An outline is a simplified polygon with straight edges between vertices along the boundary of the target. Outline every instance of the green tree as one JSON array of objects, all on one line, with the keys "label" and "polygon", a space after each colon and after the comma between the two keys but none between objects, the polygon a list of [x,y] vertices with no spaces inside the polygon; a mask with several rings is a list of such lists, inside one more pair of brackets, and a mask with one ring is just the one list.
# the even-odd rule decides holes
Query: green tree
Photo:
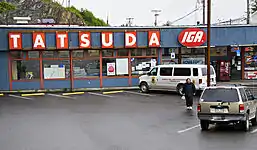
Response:
[{"label": "green tree", "polygon": [[3,1],[1,2],[0,3],[0,11],[1,15],[3,13],[8,13],[8,12],[16,9],[16,7],[10,3]]},{"label": "green tree", "polygon": [[0,3],[0,14],[2,14],[2,15],[5,20],[5,24],[8,24],[8,20],[9,12],[16,9],[16,8],[13,4],[3,1],[1,2]]}]

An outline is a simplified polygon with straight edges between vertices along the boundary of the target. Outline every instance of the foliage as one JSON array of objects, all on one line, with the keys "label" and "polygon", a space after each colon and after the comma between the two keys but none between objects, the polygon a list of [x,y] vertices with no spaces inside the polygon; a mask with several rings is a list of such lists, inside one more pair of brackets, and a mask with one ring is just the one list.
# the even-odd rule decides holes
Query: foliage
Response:
[{"label": "foliage", "polygon": [[16,7],[10,3],[3,1],[1,2],[0,3],[0,13],[7,13],[8,12],[16,9]]}]

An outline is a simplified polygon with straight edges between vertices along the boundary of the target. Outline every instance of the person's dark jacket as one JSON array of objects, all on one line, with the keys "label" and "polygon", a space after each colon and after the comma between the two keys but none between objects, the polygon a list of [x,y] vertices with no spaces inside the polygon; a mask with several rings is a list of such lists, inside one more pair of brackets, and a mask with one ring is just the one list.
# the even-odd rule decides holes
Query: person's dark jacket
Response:
[{"label": "person's dark jacket", "polygon": [[186,95],[185,96],[189,97],[193,96],[196,92],[196,89],[194,84],[192,83],[185,83],[183,87],[183,89],[182,93]]}]

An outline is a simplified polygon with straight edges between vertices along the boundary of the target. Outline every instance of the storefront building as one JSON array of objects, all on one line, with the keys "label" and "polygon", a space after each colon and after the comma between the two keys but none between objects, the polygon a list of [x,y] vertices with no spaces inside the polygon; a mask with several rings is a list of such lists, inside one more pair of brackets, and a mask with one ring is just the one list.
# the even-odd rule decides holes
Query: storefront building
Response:
[{"label": "storefront building", "polygon": [[[185,63],[196,64],[206,64],[206,29],[201,27],[197,28],[188,27],[174,28],[147,28],[143,27],[139,28],[110,27],[104,28],[82,27],[61,27],[55,26],[51,27],[3,26],[0,29],[0,62],[1,66],[0,83],[0,90],[16,90],[39,89],[64,89],[116,87],[138,86],[138,76],[145,73],[152,67],[159,64]],[[257,43],[257,27],[253,26],[228,26],[226,27],[213,27],[211,38],[211,63],[216,69],[219,81],[229,80],[252,79],[257,79],[257,49],[254,44]]]}]

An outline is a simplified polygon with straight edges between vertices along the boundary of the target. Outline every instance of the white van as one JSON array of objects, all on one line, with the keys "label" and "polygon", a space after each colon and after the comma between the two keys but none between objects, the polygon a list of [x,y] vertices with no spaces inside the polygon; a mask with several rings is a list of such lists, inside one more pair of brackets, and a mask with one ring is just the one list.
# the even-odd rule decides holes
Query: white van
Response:
[{"label": "white van", "polygon": [[[149,91],[150,90],[161,90],[172,91],[176,91],[180,94],[182,94],[183,85],[186,81],[187,78],[190,78],[193,83],[194,83],[196,88],[198,91],[202,91],[206,86],[207,88],[207,65],[189,64],[172,64],[170,65],[161,65],[153,67],[146,75],[143,75],[139,77],[139,86],[141,91],[145,93]],[[214,69],[212,65],[210,68],[211,78],[211,86],[215,86],[216,84],[216,74]]]}]

